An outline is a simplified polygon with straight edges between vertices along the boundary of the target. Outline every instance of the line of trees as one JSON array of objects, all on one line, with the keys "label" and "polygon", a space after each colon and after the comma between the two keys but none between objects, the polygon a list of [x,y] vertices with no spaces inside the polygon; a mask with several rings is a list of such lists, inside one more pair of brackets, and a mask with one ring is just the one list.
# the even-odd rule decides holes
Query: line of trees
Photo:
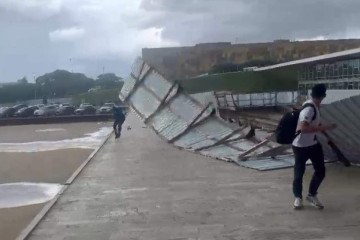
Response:
[{"label": "line of trees", "polygon": [[103,89],[121,88],[123,84],[122,78],[117,76],[113,73],[107,73],[99,75],[96,79],[92,79],[81,73],[72,73],[65,70],[57,70],[53,72],[45,74],[36,78],[35,83],[29,83],[25,77],[12,84],[0,85],[0,103],[16,102],[34,99],[60,98],[73,96],[73,95],[86,92],[90,89],[96,87]]}]

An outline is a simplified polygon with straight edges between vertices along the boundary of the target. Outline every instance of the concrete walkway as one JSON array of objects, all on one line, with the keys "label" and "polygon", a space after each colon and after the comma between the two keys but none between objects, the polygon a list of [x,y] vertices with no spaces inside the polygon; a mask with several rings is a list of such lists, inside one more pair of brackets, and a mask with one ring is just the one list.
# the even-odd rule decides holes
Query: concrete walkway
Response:
[{"label": "concrete walkway", "polygon": [[[339,165],[328,165],[327,177],[320,191],[320,197],[326,206],[323,211],[307,206],[301,211],[293,211],[292,206],[293,198],[291,192],[292,169],[267,172],[259,172],[176,149],[160,140],[150,129],[145,128],[134,116],[130,116],[124,127],[122,139],[115,141],[112,137],[67,190],[33,232],[29,239],[34,240],[44,239],[49,240],[123,240],[162,240],[199,239],[203,240],[260,239],[360,239],[360,168],[345,168]],[[309,167],[306,177],[306,190],[312,171]],[[126,127],[130,124],[133,128],[127,132]]]}]

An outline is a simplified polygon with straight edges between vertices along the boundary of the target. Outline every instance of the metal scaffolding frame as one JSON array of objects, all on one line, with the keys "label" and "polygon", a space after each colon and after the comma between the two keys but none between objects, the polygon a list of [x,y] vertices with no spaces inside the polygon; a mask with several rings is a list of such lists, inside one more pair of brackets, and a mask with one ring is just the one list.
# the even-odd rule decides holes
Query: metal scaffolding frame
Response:
[{"label": "metal scaffolding frame", "polygon": [[[219,109],[226,109],[236,111],[246,108],[261,107],[270,107],[285,106],[289,106],[294,105],[298,103],[299,95],[297,91],[290,92],[275,92],[261,93],[241,94],[237,94],[229,92],[215,92],[215,97]],[[288,101],[280,101],[279,98],[280,94],[287,94]]]}]

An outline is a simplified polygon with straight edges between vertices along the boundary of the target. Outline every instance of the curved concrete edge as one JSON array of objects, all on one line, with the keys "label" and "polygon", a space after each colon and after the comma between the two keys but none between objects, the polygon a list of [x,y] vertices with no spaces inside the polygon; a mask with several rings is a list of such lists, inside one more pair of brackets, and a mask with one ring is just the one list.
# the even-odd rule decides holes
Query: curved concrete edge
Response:
[{"label": "curved concrete edge", "polygon": [[111,132],[101,143],[88,157],[77,169],[70,177],[65,183],[65,185],[70,185],[77,177],[86,166],[95,156],[98,152],[105,144],[111,136],[113,133],[113,131],[111,131]]},{"label": "curved concrete edge", "polygon": [[41,220],[48,212],[57,201],[61,195],[67,188],[69,186],[65,185],[64,185],[58,194],[49,202],[48,202],[26,227],[26,228],[22,230],[20,234],[16,239],[17,240],[25,240],[33,230],[39,223]]},{"label": "curved concrete edge", "polygon": [[113,134],[113,130],[101,143],[88,157],[76,170],[64,184],[63,186],[57,195],[41,209],[41,210],[26,227],[26,228],[22,230],[20,234],[15,240],[26,240],[31,233],[45,216],[51,209],[57,201],[61,196],[74,181],[91,160],[92,160]]}]

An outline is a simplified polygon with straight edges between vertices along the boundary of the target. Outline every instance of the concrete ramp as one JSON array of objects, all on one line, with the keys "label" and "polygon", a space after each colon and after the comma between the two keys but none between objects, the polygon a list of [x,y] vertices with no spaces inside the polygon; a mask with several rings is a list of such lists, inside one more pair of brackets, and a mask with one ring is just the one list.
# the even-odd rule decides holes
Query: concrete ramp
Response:
[{"label": "concrete ramp", "polygon": [[126,80],[119,96],[122,101],[126,102],[142,121],[154,130],[161,138],[179,148],[188,150],[218,159],[239,163],[242,160],[256,156],[267,156],[267,152],[272,153],[281,146],[267,140],[259,141],[253,137],[249,127],[242,128],[231,125],[219,118],[215,113],[215,108],[210,104],[205,106],[184,92],[178,84],[167,79],[155,69],[151,67],[139,57],[134,63],[131,74]]}]

